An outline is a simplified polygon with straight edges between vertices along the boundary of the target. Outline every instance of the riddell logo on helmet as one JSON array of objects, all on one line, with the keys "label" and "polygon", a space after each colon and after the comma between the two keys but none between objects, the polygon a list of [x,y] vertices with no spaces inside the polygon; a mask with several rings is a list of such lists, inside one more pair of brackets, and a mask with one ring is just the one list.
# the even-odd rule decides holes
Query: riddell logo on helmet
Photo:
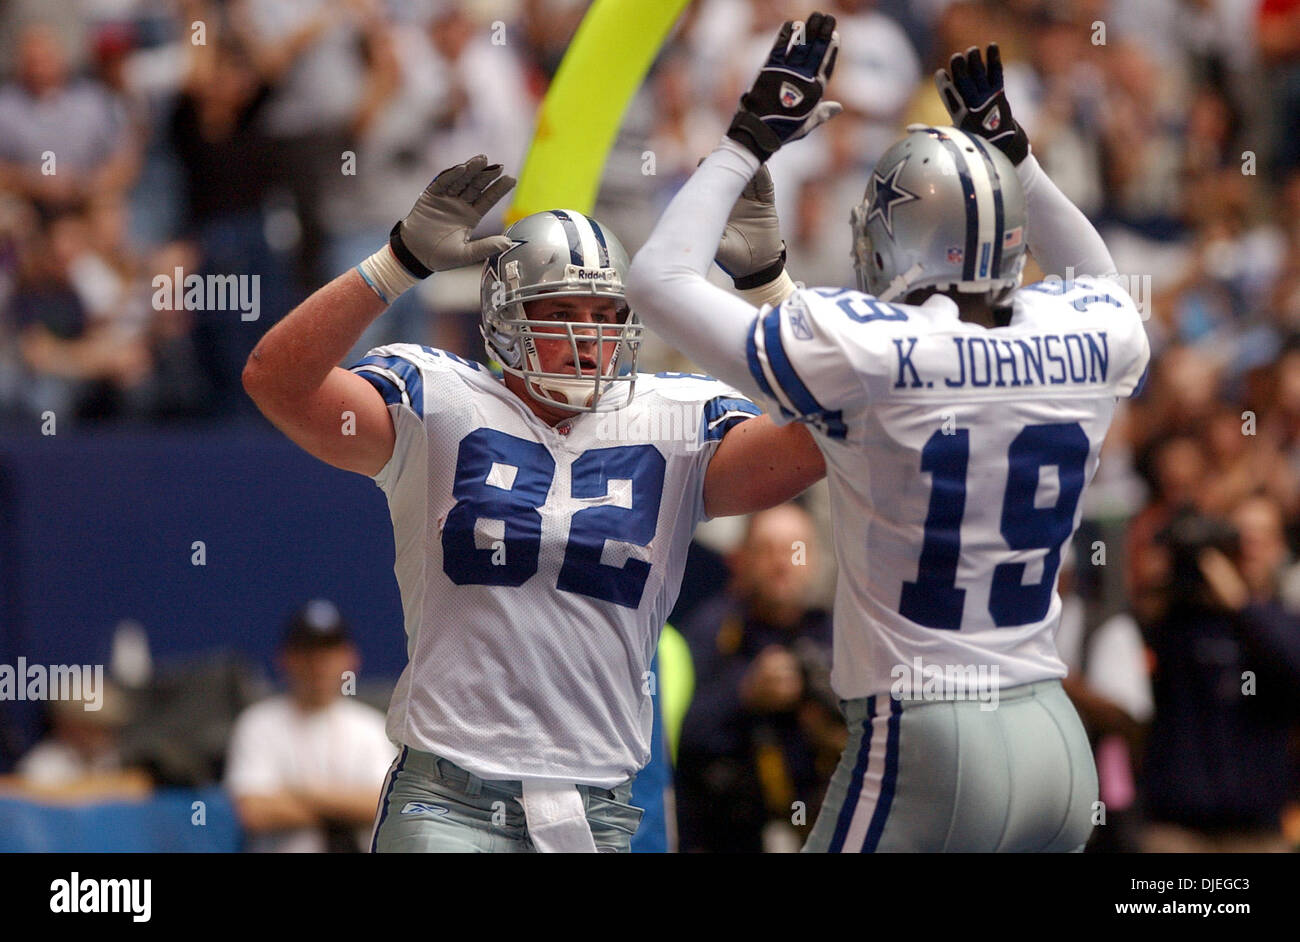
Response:
[{"label": "riddell logo on helmet", "polygon": [[573,279],[581,281],[608,281],[616,283],[620,281],[617,270],[612,268],[587,268],[570,264],[566,266],[566,279]]}]

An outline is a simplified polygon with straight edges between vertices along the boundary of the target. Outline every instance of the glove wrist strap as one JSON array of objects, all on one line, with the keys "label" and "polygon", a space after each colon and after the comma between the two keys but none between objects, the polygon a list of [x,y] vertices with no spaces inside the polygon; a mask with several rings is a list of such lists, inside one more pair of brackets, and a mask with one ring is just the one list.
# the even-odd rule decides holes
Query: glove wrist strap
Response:
[{"label": "glove wrist strap", "polygon": [[740,291],[744,291],[766,285],[780,276],[784,269],[786,258],[786,250],[784,244],[780,256],[773,264],[749,275],[733,278],[733,286]]},{"label": "glove wrist strap", "polygon": [[1010,144],[1007,149],[1008,155],[1012,161],[1013,165],[1018,166],[1029,156],[1030,148],[1027,136],[1021,127],[1017,126],[1017,133]]},{"label": "glove wrist strap", "polygon": [[357,269],[366,282],[384,302],[390,304],[406,291],[423,279],[411,274],[404,265],[399,262],[390,244],[382,246],[379,250],[358,265]]},{"label": "glove wrist strap", "polygon": [[401,238],[401,230],[402,220],[394,225],[389,238],[389,245],[394,256],[405,268],[418,279],[426,278],[434,272],[423,264],[406,246]]},{"label": "glove wrist strap", "polygon": [[776,306],[795,292],[796,286],[783,267],[776,278],[762,285],[740,291],[741,296],[749,303],[760,308],[766,305]]},{"label": "glove wrist strap", "polygon": [[760,162],[764,162],[781,147],[781,141],[777,134],[754,113],[742,108],[735,115],[725,135],[745,147],[758,158]]}]

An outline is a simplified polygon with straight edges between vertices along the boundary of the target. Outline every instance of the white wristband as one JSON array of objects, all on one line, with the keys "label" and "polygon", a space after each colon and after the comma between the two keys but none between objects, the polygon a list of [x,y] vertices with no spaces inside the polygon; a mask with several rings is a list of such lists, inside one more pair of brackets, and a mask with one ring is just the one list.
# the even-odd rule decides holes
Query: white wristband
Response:
[{"label": "white wristband", "polygon": [[753,288],[739,290],[740,296],[759,309],[768,304],[774,306],[778,305],[796,291],[796,285],[783,268],[779,276],[766,284]]},{"label": "white wristband", "polygon": [[395,257],[389,245],[385,244],[382,248],[360,263],[357,268],[362,277],[383,301],[390,304],[403,293],[421,280],[408,272]]}]

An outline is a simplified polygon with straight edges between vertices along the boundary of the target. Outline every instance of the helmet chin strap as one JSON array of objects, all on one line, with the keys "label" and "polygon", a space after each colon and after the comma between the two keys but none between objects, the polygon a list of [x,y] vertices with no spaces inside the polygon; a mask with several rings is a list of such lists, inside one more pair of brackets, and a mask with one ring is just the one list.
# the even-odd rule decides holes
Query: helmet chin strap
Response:
[{"label": "helmet chin strap", "polygon": [[[534,378],[529,381],[550,398],[575,407],[587,407],[594,395],[594,378],[590,381],[577,379],[571,380],[543,380]],[[556,399],[557,395],[563,399]]]},{"label": "helmet chin strap", "polygon": [[923,265],[918,261],[906,271],[895,277],[889,284],[886,290],[878,298],[883,301],[890,301],[906,292],[913,282],[923,272]]},{"label": "helmet chin strap", "polygon": [[[544,379],[529,375],[523,375],[526,383],[537,390],[541,398],[563,405],[583,409],[590,406],[596,390],[595,377],[588,379],[575,377],[571,379]],[[525,360],[528,370],[534,373],[542,372],[540,358],[530,338],[525,344]]]}]

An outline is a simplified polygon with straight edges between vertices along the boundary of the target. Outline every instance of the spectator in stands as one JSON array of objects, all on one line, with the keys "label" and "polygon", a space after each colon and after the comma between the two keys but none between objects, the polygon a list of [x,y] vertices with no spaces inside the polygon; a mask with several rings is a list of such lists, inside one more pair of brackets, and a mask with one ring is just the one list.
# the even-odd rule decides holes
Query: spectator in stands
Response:
[{"label": "spectator in stands", "polygon": [[[409,208],[401,204],[405,193],[421,190],[441,169],[431,152],[433,142],[442,131],[448,90],[433,64],[437,57],[423,23],[383,24],[371,21],[364,35],[368,68],[364,92],[349,132],[355,143],[355,167],[343,175],[336,199],[331,201],[325,222],[329,233],[328,264],[331,271],[344,271],[373,251],[373,246],[387,241],[392,219],[399,217]],[[433,312],[422,291],[409,291],[394,301],[384,316],[375,320],[344,359],[353,363],[373,348],[393,342],[435,343],[430,328]]]},{"label": "spectator in stands", "polygon": [[1127,536],[1127,589],[1131,604],[1141,621],[1149,606],[1156,604],[1161,596],[1166,572],[1166,559],[1157,544],[1157,536],[1179,510],[1195,505],[1203,492],[1206,479],[1207,450],[1197,435],[1180,432],[1169,432],[1148,447],[1139,460],[1139,466],[1150,486],[1151,498],[1144,508],[1129,521]]},{"label": "spectator in stands", "polygon": [[19,39],[18,80],[0,88],[0,187],[30,200],[46,215],[79,209],[90,196],[121,196],[138,173],[138,151],[124,107],[101,83],[70,78],[66,54],[57,36],[45,26],[28,26]]},{"label": "spectator in stands", "polygon": [[1292,334],[1285,343],[1271,370],[1270,383],[1259,399],[1264,407],[1260,418],[1263,433],[1280,452],[1289,472],[1289,478],[1293,486],[1300,481],[1300,334]]},{"label": "spectator in stands", "polygon": [[50,733],[33,746],[17,763],[15,777],[7,783],[29,797],[92,800],[119,800],[147,795],[152,788],[149,776],[142,770],[130,767],[124,758],[120,742],[122,731],[131,716],[122,690],[104,680],[96,710],[87,699],[52,700],[49,704]]},{"label": "spectator in stands", "polygon": [[[122,412],[122,395],[143,383],[152,367],[148,347],[139,333],[124,329],[96,305],[105,281],[99,274],[114,278],[109,267],[97,263],[91,247],[92,236],[86,215],[65,213],[52,221],[24,244],[7,318],[26,374],[19,387],[20,411],[39,416],[48,409],[62,420],[111,416]],[[116,299],[109,303],[109,311],[116,312]]]},{"label": "spectator in stands", "polygon": [[[260,78],[243,46],[216,17],[209,24],[208,44],[186,46],[187,72],[169,121],[169,142],[180,163],[186,209],[184,230],[195,257],[183,271],[216,276],[238,275],[259,278],[260,317],[249,323],[228,311],[197,311],[192,314],[195,345],[204,381],[214,391],[213,410],[219,412],[254,411],[238,380],[244,361],[264,332],[290,308],[292,294],[287,261],[273,250],[267,236],[269,223],[264,209],[272,183],[271,145],[260,126],[271,97],[271,87]],[[172,278],[172,268],[159,269]]]},{"label": "spectator in stands", "polygon": [[1090,629],[1086,624],[1084,600],[1075,592],[1076,579],[1075,552],[1071,545],[1063,555],[1058,584],[1062,602],[1061,617],[1055,640],[1058,654],[1070,673],[1061,681],[1088,733],[1098,772],[1100,798],[1105,807],[1104,826],[1096,826],[1087,846],[1090,852],[1133,852],[1139,850],[1140,820],[1136,799],[1134,770],[1141,755],[1142,740],[1153,709],[1146,650],[1138,623],[1129,613],[1120,611]]},{"label": "spectator in stands", "polygon": [[844,105],[846,114],[858,120],[851,150],[856,154],[856,173],[864,174],[897,137],[899,124],[913,92],[921,78],[920,60],[906,33],[894,19],[878,10],[873,0],[836,0],[830,6],[836,18],[842,42],[831,92]]},{"label": "spectator in stands", "polygon": [[1288,743],[1300,720],[1300,618],[1286,611],[1278,597],[1278,576],[1287,556],[1281,513],[1274,499],[1260,494],[1240,502],[1227,521],[1193,513],[1177,515],[1161,536],[1166,563],[1162,611],[1146,628],[1154,658],[1154,712],[1143,771],[1146,815],[1150,822],[1142,847],[1149,852],[1193,851],[1261,852],[1287,850],[1280,819],[1293,782]]},{"label": "spectator in stands", "polygon": [[281,0],[235,0],[230,14],[261,81],[272,89],[258,126],[269,138],[273,181],[292,195],[300,227],[297,274],[302,286],[322,281],[326,213],[341,184],[343,152],[351,147],[350,127],[360,105],[367,77],[362,42],[366,24],[380,14],[379,5],[371,0],[299,0],[290,4]]},{"label": "spectator in stands", "polygon": [[[558,68],[570,41],[588,5],[584,0],[520,0],[517,6],[518,25],[513,28],[522,39],[530,84],[538,99]],[[689,8],[685,16],[691,16]]]},{"label": "spectator in stands", "polygon": [[691,648],[696,677],[695,696],[684,720],[678,754],[678,812],[681,848],[685,851],[728,851],[797,850],[807,829],[792,829],[814,821],[845,732],[829,682],[831,626],[827,613],[807,607],[817,561],[816,536],[810,516],[796,504],[787,504],[753,516],[743,543],[729,558],[732,585],[693,611],[681,628]]},{"label": "spectator in stands", "polygon": [[[438,3],[425,35],[425,44],[410,51],[422,53],[418,62],[410,62],[409,82],[429,84],[439,92],[435,124],[428,128],[427,145],[429,165],[436,168],[452,165],[467,153],[490,153],[508,169],[520,167],[532,134],[532,113],[537,103],[529,92],[519,54],[511,45],[493,45],[492,32],[465,10],[463,3]],[[485,216],[484,225],[499,225],[506,209],[500,204]]]},{"label": "spectator in stands", "polygon": [[229,748],[225,780],[242,825],[250,838],[248,850],[264,852],[358,851],[365,848],[377,806],[382,780],[397,751],[386,738],[383,714],[344,695],[349,678],[354,685],[359,658],[346,625],[333,603],[315,599],[291,618],[281,646],[281,665],[289,682],[289,692],[250,706],[237,720]]},{"label": "spectator in stands", "polygon": [[1263,0],[1258,5],[1257,39],[1260,56],[1270,80],[1267,97],[1270,103],[1275,152],[1274,161],[1277,172],[1281,174],[1300,168],[1300,2],[1296,0]]}]

